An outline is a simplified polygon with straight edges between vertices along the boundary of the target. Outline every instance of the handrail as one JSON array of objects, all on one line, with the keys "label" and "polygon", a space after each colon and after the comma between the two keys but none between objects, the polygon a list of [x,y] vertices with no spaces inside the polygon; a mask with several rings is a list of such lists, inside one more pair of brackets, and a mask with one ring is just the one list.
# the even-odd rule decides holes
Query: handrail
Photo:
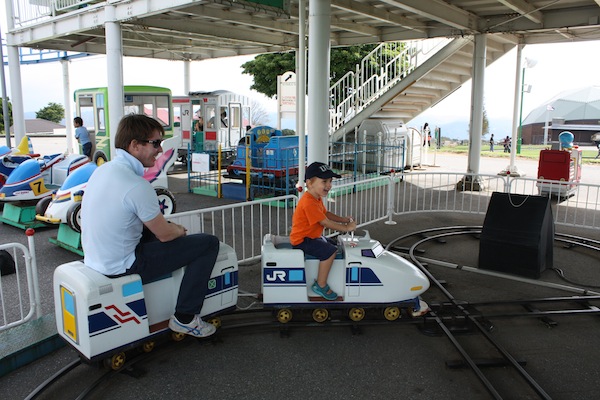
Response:
[{"label": "handrail", "polygon": [[359,113],[367,106],[386,92],[395,84],[404,78],[450,41],[450,39],[434,39],[420,40],[405,42],[392,42],[382,43],[365,56],[357,66],[355,71],[351,71],[347,73],[330,87],[330,133],[337,131],[351,118]]}]

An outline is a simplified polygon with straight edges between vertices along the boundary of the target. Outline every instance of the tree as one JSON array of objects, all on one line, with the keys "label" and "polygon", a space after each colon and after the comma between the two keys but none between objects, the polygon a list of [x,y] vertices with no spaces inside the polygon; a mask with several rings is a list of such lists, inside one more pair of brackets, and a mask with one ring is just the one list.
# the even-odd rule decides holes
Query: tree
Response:
[{"label": "tree", "polygon": [[483,109],[482,122],[482,137],[485,137],[489,132],[489,121],[487,116],[487,112],[484,105]]},{"label": "tree", "polygon": [[59,123],[64,117],[65,112],[64,108],[61,104],[50,102],[47,106],[43,108],[36,112],[36,118],[51,121],[57,123]]},{"label": "tree", "polygon": [[[287,53],[271,53],[258,55],[254,59],[245,63],[241,66],[244,74],[248,74],[253,76],[253,82],[251,89],[264,94],[268,97],[274,97],[277,93],[277,76],[289,71],[295,71],[295,52],[289,52]],[[331,49],[330,70],[330,77],[332,81],[338,80],[348,72],[355,69],[357,64],[377,46],[376,44],[362,45]]]},{"label": "tree", "polygon": [[266,125],[269,119],[268,113],[266,109],[263,104],[253,99],[250,106],[252,111],[251,112],[251,125],[255,126]]},{"label": "tree", "polygon": [[[4,120],[4,114],[3,105],[1,101],[0,102],[0,131],[4,132],[5,134],[8,130],[7,128],[5,131]],[[12,104],[9,102],[7,102],[8,105],[9,123],[11,126],[13,122],[12,113]]]},{"label": "tree", "polygon": [[274,97],[277,93],[277,76],[282,74],[287,71],[291,71],[295,70],[295,57],[294,53],[270,53],[256,56],[255,59],[242,64],[243,74],[248,74],[253,76],[253,83],[250,88],[264,94],[268,97]]},{"label": "tree", "polygon": [[[489,121],[487,116],[487,112],[484,104],[483,108],[482,119],[482,128],[481,137],[484,138],[489,132]],[[470,133],[470,124],[468,129],[467,133]]]}]

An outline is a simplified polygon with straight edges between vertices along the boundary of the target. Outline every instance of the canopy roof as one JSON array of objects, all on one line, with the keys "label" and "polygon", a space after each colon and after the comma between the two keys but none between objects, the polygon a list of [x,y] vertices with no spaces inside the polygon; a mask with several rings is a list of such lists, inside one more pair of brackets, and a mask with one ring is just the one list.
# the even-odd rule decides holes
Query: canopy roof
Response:
[{"label": "canopy roof", "polygon": [[600,121],[600,86],[591,86],[562,92],[550,100],[546,102],[530,112],[523,122],[524,125],[539,123],[545,123],[547,117],[546,115],[547,107],[552,107],[552,117],[564,119],[565,122],[583,120],[596,120]]}]

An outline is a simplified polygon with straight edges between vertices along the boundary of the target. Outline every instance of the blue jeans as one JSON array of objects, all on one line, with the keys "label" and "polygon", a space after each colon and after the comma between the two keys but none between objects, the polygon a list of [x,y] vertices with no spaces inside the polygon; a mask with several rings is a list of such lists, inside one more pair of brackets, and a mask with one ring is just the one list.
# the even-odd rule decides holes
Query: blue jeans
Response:
[{"label": "blue jeans", "polygon": [[191,315],[200,313],[208,288],[208,282],[219,252],[219,239],[215,236],[201,233],[184,236],[168,242],[160,242],[151,233],[149,238],[142,238],[135,251],[136,259],[133,265],[127,270],[125,274],[140,274],[143,284],[187,265],[180,287],[175,311]]}]

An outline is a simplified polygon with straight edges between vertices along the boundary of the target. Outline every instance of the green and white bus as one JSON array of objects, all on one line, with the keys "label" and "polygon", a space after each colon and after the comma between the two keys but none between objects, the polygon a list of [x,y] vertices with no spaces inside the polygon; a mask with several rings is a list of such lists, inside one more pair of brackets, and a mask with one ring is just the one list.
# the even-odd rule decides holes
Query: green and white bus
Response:
[{"label": "green and white bus", "polygon": [[[116,132],[116,127],[109,127],[108,87],[103,87],[95,88],[79,89],[74,92],[74,98],[76,106],[76,115],[82,117],[84,125],[95,138],[95,146],[92,151],[93,161],[98,165],[111,159],[110,148],[110,136]],[[161,122],[165,130],[165,139],[173,136],[173,118],[172,95],[170,89],[156,86],[124,86],[124,115],[133,114],[142,114],[152,117]]]}]

